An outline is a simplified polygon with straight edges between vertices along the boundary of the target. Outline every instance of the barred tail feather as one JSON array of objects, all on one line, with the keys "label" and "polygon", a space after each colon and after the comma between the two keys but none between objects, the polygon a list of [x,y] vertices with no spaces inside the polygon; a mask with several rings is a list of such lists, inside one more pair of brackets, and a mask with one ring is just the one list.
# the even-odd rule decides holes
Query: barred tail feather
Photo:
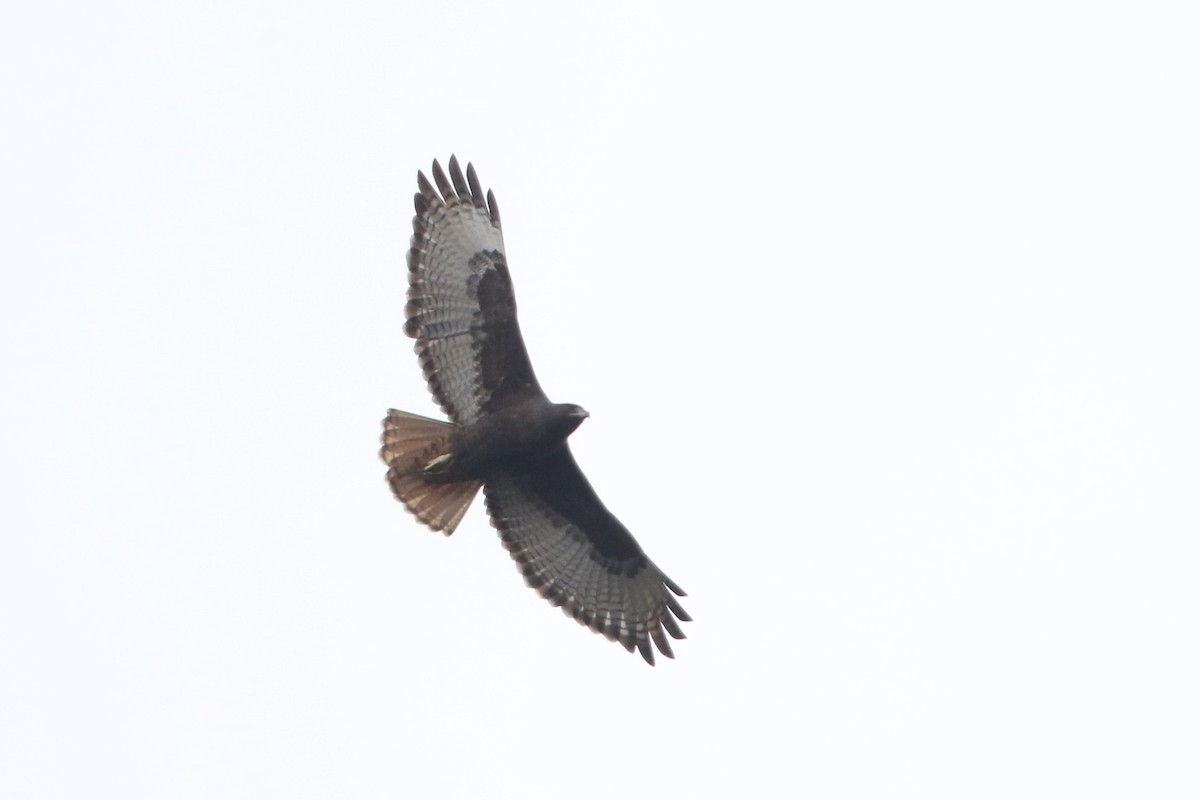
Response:
[{"label": "barred tail feather", "polygon": [[447,452],[454,426],[449,423],[391,409],[383,422],[381,457],[388,466],[387,479],[395,495],[418,520],[433,529],[449,535],[453,533],[482,485],[480,481],[451,483],[430,481],[423,468],[433,459]]}]

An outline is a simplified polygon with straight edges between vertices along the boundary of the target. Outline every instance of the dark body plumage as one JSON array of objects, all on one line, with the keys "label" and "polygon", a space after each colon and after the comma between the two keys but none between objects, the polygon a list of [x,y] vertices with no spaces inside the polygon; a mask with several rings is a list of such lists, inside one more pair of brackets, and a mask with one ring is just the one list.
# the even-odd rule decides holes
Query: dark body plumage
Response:
[{"label": "dark body plumage", "polygon": [[542,469],[546,459],[552,456],[587,416],[587,412],[577,406],[566,404],[553,404],[533,396],[516,404],[485,415],[472,424],[456,427],[451,434],[448,451],[449,458],[429,471],[430,477],[438,482],[453,482],[484,478],[498,470],[522,474]]},{"label": "dark body plumage", "polygon": [[676,620],[690,620],[675,598],[685,593],[649,560],[628,530],[604,506],[577,465],[565,440],[588,415],[580,406],[550,403],[535,376],[517,324],[515,296],[504,252],[498,209],[491,191],[484,195],[471,165],[464,174],[452,156],[448,177],[435,160],[432,172],[437,189],[419,172],[410,252],[406,333],[416,339],[415,349],[432,394],[449,417],[450,424],[391,409],[384,421],[382,456],[393,492],[420,521],[449,535],[456,528],[479,488],[483,489],[490,518],[529,585],[581,623],[654,663],[654,645],[665,656],[673,657],[667,636],[685,638]]}]

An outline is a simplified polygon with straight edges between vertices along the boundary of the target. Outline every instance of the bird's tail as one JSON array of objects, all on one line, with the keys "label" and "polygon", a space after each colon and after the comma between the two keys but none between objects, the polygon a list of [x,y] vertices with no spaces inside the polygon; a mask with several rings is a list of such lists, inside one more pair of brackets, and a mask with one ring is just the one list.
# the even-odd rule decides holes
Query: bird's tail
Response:
[{"label": "bird's tail", "polygon": [[433,529],[449,535],[453,533],[482,485],[482,481],[440,482],[432,479],[425,468],[434,459],[447,453],[454,426],[449,423],[391,409],[383,421],[381,457],[388,466],[387,479],[395,495],[418,520]]}]

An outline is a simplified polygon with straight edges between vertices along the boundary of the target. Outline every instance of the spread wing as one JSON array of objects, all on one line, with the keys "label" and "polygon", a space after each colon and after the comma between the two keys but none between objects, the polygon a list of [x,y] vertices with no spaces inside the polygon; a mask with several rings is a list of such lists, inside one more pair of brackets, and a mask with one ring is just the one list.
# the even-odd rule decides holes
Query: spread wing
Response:
[{"label": "spread wing", "polygon": [[536,469],[518,474],[499,473],[488,478],[484,488],[488,511],[503,542],[531,587],[580,623],[623,645],[630,653],[636,647],[647,662],[654,665],[653,642],[664,656],[674,658],[665,632],[677,639],[685,638],[676,620],[691,620],[676,598],[686,594],[648,559],[626,528],[603,506],[565,444]]},{"label": "spread wing", "polygon": [[415,347],[431,393],[454,423],[469,424],[486,414],[532,396],[545,397],[535,377],[518,327],[514,292],[505,258],[498,207],[490,190],[484,196],[473,166],[468,164],[465,177],[453,155],[449,162],[449,180],[436,160],[431,170],[437,189],[418,172],[419,191],[415,196],[414,231],[408,256],[409,276],[406,333],[417,340]]}]

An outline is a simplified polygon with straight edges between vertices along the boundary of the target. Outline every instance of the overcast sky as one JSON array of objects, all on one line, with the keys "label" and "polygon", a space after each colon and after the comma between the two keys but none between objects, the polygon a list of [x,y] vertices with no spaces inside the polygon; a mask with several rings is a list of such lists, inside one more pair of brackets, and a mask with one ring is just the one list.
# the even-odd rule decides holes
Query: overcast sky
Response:
[{"label": "overcast sky", "polygon": [[[1200,265],[1200,35],[1190,3],[991,3],[664,4],[239,2],[10,4],[0,16],[0,358],[0,479],[0,796],[7,798],[592,798],[671,796],[862,798],[1197,797],[1200,742],[1198,269]],[[420,527],[389,494],[376,450],[386,408],[436,414],[402,324],[415,171],[454,152],[498,197],[526,343],[546,392],[592,412],[571,445],[598,492],[660,566],[689,592],[687,638],[655,669],[564,617],[525,586],[478,503],[450,540]]]}]

